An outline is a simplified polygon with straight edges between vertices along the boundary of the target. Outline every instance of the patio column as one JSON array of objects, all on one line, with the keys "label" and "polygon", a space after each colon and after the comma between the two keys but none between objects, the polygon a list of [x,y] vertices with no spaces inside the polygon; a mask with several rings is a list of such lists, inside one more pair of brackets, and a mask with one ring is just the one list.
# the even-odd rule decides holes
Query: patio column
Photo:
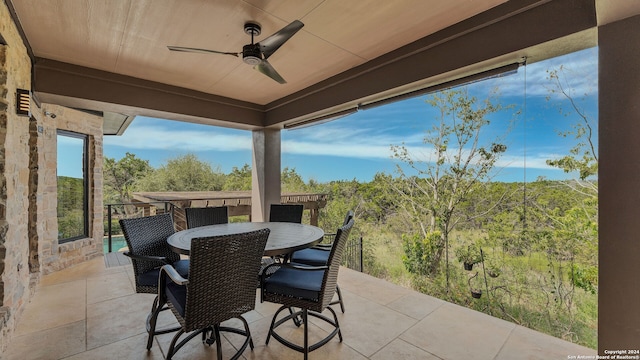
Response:
[{"label": "patio column", "polygon": [[253,141],[252,166],[252,184],[251,207],[251,220],[257,222],[268,220],[270,204],[275,203],[280,203],[281,191],[281,138],[279,129],[263,129],[259,130],[254,130],[252,134]]},{"label": "patio column", "polygon": [[605,355],[607,350],[638,350],[640,337],[640,220],[640,98],[640,15],[601,26],[598,33],[599,55],[599,239],[598,350],[600,355]]}]

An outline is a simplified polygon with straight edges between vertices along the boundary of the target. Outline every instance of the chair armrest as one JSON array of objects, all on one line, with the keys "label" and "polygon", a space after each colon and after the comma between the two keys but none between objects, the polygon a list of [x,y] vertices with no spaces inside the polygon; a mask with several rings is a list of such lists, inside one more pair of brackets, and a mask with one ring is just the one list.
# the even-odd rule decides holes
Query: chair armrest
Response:
[{"label": "chair armrest", "polygon": [[325,265],[321,266],[317,266],[297,265],[293,264],[289,263],[290,264],[284,264],[283,267],[293,268],[293,269],[305,271],[312,271],[327,270],[329,267]]},{"label": "chair armrest", "polygon": [[312,247],[313,249],[318,250],[326,251],[330,251],[333,245],[333,243],[327,244],[321,243]]},{"label": "chair armrest", "polygon": [[182,277],[175,269],[172,265],[165,265],[160,268],[158,284],[158,295],[159,305],[161,309],[167,301],[166,289],[167,279],[168,278],[173,282],[179,285],[183,286],[188,285],[188,280]]},{"label": "chair armrest", "polygon": [[261,280],[262,280],[268,277],[272,274],[278,270],[270,270],[274,267],[283,268],[291,268],[299,270],[308,271],[312,271],[325,270],[329,267],[325,265],[321,266],[310,266],[298,264],[286,263],[272,263],[264,268],[262,273]]},{"label": "chair armrest", "polygon": [[273,274],[278,269],[284,265],[284,263],[278,262],[274,262],[261,269],[260,280],[261,287],[265,279]]},{"label": "chair armrest", "polygon": [[127,251],[123,252],[123,256],[124,255],[131,258],[132,259],[146,261],[161,262],[168,265],[169,263],[166,257],[160,256],[135,255]]},{"label": "chair armrest", "polygon": [[284,265],[283,263],[279,262],[275,262],[270,264],[262,269],[259,277],[260,297],[260,302],[262,303],[265,301],[263,300],[264,294],[264,286],[265,280],[278,270],[278,269]]},{"label": "chair armrest", "polygon": [[173,282],[179,285],[187,285],[189,281],[181,276],[175,269],[173,266],[169,265],[164,265],[161,269],[161,277],[163,277],[165,273]]}]

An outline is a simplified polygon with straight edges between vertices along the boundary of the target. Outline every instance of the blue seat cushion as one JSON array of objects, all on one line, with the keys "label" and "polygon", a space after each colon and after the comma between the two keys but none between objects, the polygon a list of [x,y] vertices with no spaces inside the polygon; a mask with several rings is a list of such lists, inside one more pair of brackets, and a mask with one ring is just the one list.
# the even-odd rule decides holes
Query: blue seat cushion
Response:
[{"label": "blue seat cushion", "polygon": [[265,281],[265,292],[305,299],[314,301],[318,301],[325,270],[311,271],[300,270],[284,267],[279,269]]},{"label": "blue seat cushion", "polygon": [[178,285],[171,281],[169,281],[166,286],[167,301],[171,303],[182,317],[184,318],[185,314],[184,310],[185,310],[186,301],[187,285]]},{"label": "blue seat cushion", "polygon": [[[139,285],[144,286],[158,286],[158,281],[160,268],[156,268],[140,275],[138,275],[137,279]],[[172,265],[181,276],[188,279],[189,266],[189,262],[188,258],[183,260],[179,260],[173,263]]]},{"label": "blue seat cushion", "polygon": [[300,250],[293,253],[291,257],[291,261],[294,262],[314,266],[323,266],[327,264],[330,251],[321,250],[312,248],[308,248],[306,249]]}]

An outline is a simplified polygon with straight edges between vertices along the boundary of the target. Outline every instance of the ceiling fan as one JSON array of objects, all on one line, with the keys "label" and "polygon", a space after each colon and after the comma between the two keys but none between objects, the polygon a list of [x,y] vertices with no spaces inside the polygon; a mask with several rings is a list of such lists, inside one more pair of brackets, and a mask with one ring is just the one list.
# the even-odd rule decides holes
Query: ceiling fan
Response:
[{"label": "ceiling fan", "polygon": [[281,84],[287,83],[277,72],[267,60],[271,55],[305,25],[301,21],[295,20],[277,32],[258,43],[254,43],[254,37],[260,35],[261,31],[261,26],[255,22],[247,22],[244,26],[244,32],[251,36],[251,43],[243,46],[242,52],[227,52],[205,49],[174,46],[168,46],[168,50],[175,51],[202,53],[209,53],[236,56],[242,55],[243,62],[254,66],[253,68]]}]

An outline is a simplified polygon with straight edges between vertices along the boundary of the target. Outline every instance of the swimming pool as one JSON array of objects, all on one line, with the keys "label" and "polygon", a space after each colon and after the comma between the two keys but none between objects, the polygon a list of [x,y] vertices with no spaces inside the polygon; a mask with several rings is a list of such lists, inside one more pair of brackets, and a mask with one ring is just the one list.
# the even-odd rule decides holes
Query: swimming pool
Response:
[{"label": "swimming pool", "polygon": [[[116,236],[112,236],[112,252],[116,252],[120,249],[127,246],[126,242],[123,236],[122,235],[118,235]],[[103,249],[104,253],[108,253],[108,237],[104,237],[103,240]]]}]

